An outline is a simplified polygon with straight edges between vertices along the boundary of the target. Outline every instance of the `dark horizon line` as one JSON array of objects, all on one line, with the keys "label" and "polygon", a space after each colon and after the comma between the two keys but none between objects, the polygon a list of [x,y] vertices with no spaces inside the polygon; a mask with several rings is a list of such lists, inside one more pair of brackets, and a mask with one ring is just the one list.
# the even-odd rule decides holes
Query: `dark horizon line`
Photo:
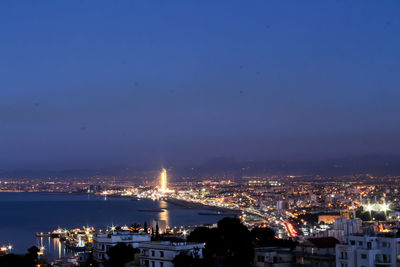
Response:
[{"label": "dark horizon line", "polygon": [[[290,172],[293,169],[315,169],[315,171],[323,171],[331,168],[362,169],[366,170],[379,168],[400,169],[400,154],[364,154],[366,155],[353,156],[331,157],[323,158],[287,160],[283,159],[238,159],[234,157],[213,157],[190,164],[176,160],[165,160],[162,164],[157,160],[144,162],[129,166],[123,164],[119,165],[112,164],[98,168],[89,167],[85,168],[0,168],[0,175],[16,175],[24,173],[28,175],[29,173],[36,174],[41,172],[54,174],[57,173],[63,174],[84,173],[97,173],[101,174],[121,172],[150,172],[160,170],[164,167],[173,171],[181,172],[191,169],[198,171],[230,171],[251,166],[251,168],[259,168],[264,165],[274,171]],[[343,166],[334,166],[331,164],[343,164]]]}]

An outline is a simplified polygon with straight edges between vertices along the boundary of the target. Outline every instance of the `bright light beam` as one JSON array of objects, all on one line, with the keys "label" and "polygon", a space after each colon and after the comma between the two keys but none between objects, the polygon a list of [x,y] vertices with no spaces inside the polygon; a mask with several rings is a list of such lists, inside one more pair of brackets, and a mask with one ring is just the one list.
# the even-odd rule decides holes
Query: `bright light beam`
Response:
[{"label": "bright light beam", "polygon": [[162,193],[166,193],[167,189],[167,173],[165,169],[163,168],[162,172],[161,173],[161,181],[160,190]]}]

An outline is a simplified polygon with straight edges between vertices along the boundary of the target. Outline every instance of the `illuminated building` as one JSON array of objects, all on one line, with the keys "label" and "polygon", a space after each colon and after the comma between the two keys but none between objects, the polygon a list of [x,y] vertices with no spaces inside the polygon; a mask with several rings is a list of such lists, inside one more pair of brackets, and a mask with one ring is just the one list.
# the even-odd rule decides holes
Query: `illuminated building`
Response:
[{"label": "illuminated building", "polygon": [[100,264],[109,258],[108,254],[107,254],[110,248],[120,243],[123,243],[127,245],[131,245],[133,248],[137,248],[141,242],[147,242],[151,240],[151,236],[146,233],[134,233],[127,231],[113,231],[112,233],[96,234],[93,238],[93,256],[96,261]]},{"label": "illuminated building", "polygon": [[356,217],[355,210],[341,210],[340,213],[340,217],[343,217],[349,220],[357,218]]},{"label": "illuminated building", "polygon": [[318,218],[318,223],[324,222],[326,224],[333,224],[335,221],[335,219],[342,218],[338,215],[319,215]]},{"label": "illuminated building", "polygon": [[161,266],[166,267],[173,267],[174,265],[173,261],[175,257],[181,253],[185,253],[191,257],[199,259],[203,258],[202,251],[204,247],[204,243],[181,242],[163,241],[154,241],[150,242],[141,242],[139,245],[140,254],[139,255],[140,266],[153,266],[157,267]]}]

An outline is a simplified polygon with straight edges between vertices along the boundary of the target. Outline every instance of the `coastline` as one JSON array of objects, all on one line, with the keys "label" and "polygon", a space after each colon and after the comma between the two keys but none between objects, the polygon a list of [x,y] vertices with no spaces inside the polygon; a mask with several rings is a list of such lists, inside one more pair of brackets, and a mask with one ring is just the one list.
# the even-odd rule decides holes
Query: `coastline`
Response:
[{"label": "coastline", "polygon": [[[0,244],[12,244],[14,253],[25,253],[26,249],[41,242],[36,237],[36,233],[47,233],[59,227],[70,229],[78,228],[89,225],[101,230],[111,225],[128,225],[135,223],[149,222],[153,219],[163,219],[168,220],[168,225],[172,227],[178,227],[182,226],[189,227],[201,224],[208,225],[215,224],[220,218],[229,216],[224,214],[220,216],[201,216],[199,212],[207,213],[206,209],[211,210],[212,208],[204,206],[202,210],[181,208],[172,204],[169,211],[160,212],[168,206],[166,202],[148,199],[137,200],[133,197],[129,197],[107,196],[107,201],[96,195],[87,199],[86,194],[52,194],[33,192],[13,192],[1,194],[0,204],[3,204],[2,217],[0,224]],[[59,249],[54,242],[48,243],[48,239],[44,238],[47,243],[43,244],[50,253],[59,253]],[[118,197],[122,201],[115,201]],[[19,222],[13,224],[9,221]],[[23,194],[28,194],[23,198]]]}]

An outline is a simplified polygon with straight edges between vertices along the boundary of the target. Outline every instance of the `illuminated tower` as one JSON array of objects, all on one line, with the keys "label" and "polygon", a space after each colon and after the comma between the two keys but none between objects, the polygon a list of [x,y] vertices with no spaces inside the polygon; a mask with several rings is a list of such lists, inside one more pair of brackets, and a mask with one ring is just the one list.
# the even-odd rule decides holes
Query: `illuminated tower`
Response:
[{"label": "illuminated tower", "polygon": [[167,189],[167,173],[165,169],[163,168],[161,173],[160,190],[162,193],[166,193]]}]

